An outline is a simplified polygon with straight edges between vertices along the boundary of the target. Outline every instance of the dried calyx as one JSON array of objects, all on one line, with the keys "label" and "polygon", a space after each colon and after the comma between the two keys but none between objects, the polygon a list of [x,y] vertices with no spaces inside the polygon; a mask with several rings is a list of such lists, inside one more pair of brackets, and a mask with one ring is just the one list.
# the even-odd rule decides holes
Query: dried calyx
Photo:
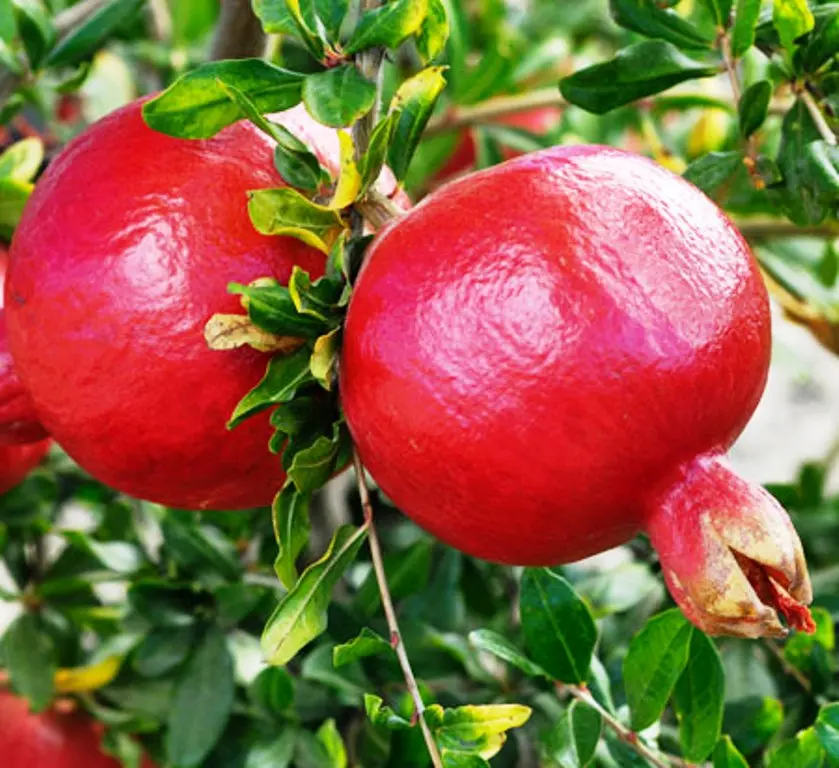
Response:
[{"label": "dried calyx", "polygon": [[647,530],[658,553],[669,589],[687,617],[702,630],[713,635],[723,634],[754,638],[763,636],[782,637],[791,629],[813,632],[816,628],[807,606],[812,600],[812,590],[800,541],[785,511],[767,492],[737,476],[720,456],[704,456],[682,465],[676,474],[648,500]]}]

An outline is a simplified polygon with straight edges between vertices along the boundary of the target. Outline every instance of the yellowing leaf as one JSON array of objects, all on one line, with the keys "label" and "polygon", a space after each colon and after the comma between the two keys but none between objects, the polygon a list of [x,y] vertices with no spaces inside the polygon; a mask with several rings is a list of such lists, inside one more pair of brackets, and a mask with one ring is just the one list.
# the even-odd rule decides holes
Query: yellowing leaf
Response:
[{"label": "yellowing leaf", "polygon": [[60,694],[87,692],[93,691],[103,687],[109,683],[116,677],[122,662],[122,658],[118,656],[109,656],[98,663],[83,667],[58,669],[55,674],[54,683],[56,692]]},{"label": "yellowing leaf", "polygon": [[274,335],[257,327],[247,315],[225,314],[217,314],[212,316],[206,325],[204,330],[205,340],[210,349],[217,350],[231,350],[245,346],[249,346],[261,352],[289,352],[295,350],[304,344],[304,340],[299,338]]},{"label": "yellowing leaf", "polygon": [[351,135],[345,131],[338,131],[340,150],[340,176],[332,199],[329,205],[329,209],[343,209],[355,201],[361,190],[362,180],[355,161],[355,148]]},{"label": "yellowing leaf", "polygon": [[485,759],[489,759],[498,753],[506,740],[506,731],[521,726],[530,718],[531,708],[522,705],[512,704],[510,705],[470,705],[445,710],[439,705],[433,705],[426,710],[426,718],[440,747],[454,753],[476,754]]},{"label": "yellowing leaf", "polygon": [[336,363],[338,347],[337,340],[340,329],[335,329],[329,333],[321,336],[316,340],[310,362],[310,369],[312,374],[327,390],[331,389],[331,373]]}]

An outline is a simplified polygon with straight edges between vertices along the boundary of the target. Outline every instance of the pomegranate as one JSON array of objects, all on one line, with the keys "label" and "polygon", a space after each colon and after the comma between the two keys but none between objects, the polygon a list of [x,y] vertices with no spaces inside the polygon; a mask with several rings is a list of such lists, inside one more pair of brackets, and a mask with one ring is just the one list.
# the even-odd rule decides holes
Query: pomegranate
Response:
[{"label": "pomegranate", "polygon": [[721,211],[693,185],[647,159],[613,148],[572,146],[536,152],[446,185],[381,232],[373,244],[351,300],[344,337],[340,385],[348,424],[363,461],[384,492],[413,520],[452,546],[487,560],[524,565],[554,565],[580,559],[622,543],[644,529],[657,549],[667,584],[687,616],[704,631],[747,636],[784,634],[779,611],[789,626],[810,630],[811,588],[800,542],[785,512],[765,491],[737,477],[724,455],[751,415],[765,386],[770,352],[770,321],[767,296],[757,265],[741,235]]},{"label": "pomegranate", "polygon": [[[22,388],[14,370],[5,339],[5,318],[2,299],[7,263],[7,251],[0,245],[0,421],[6,419],[8,426],[7,434],[0,432],[0,494],[7,492],[20,483],[29,472],[38,465],[49,449],[50,441],[45,439],[43,429],[34,417],[31,402]],[[8,443],[29,443],[27,444],[3,444]]]},{"label": "pomegranate", "polygon": [[[0,750],[4,768],[120,768],[119,761],[103,752],[100,745],[102,728],[80,712],[65,713],[54,708],[39,714],[30,713],[24,700],[0,688]],[[141,768],[155,768],[150,760],[145,756]]]},{"label": "pomegranate", "polygon": [[[501,116],[494,121],[498,125],[521,129],[537,136],[542,136],[557,126],[562,115],[560,107],[547,106]],[[469,128],[463,131],[459,136],[453,152],[444,165],[434,176],[437,181],[446,180],[474,169],[477,158],[477,146],[473,129]],[[502,151],[506,160],[519,156],[522,152],[503,146]]]},{"label": "pomegranate", "polygon": [[[284,185],[272,164],[272,141],[249,123],[239,122],[206,141],[180,140],[155,132],[144,124],[139,100],[98,121],[65,148],[40,180],[14,237],[6,295],[8,338],[17,369],[42,423],[73,459],[99,480],[126,493],[170,506],[199,509],[235,509],[267,504],[284,480],[278,458],[267,451],[271,429],[265,413],[228,432],[225,426],[238,401],[265,373],[267,356],[248,348],[222,352],[208,349],[202,329],[213,314],[241,312],[239,299],[227,293],[227,283],[271,276],[285,282],[296,264],[318,278],[325,267],[322,253],[294,238],[261,236],[252,226],[246,208],[248,190]],[[302,106],[273,117],[307,143],[326,166],[336,172],[339,164],[337,135],[310,119]],[[393,175],[379,181],[383,192],[393,192]]]}]

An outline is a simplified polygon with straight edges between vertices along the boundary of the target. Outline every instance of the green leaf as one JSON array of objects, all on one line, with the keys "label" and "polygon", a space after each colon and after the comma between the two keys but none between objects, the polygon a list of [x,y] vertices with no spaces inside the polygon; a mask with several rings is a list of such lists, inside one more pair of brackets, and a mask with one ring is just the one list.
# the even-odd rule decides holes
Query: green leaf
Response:
[{"label": "green leaf", "polygon": [[[424,588],[428,581],[432,556],[432,543],[427,540],[420,540],[406,550],[390,553],[384,556],[385,572],[393,599],[398,600]],[[381,599],[375,575],[371,572],[357,591],[356,601],[359,610],[364,616],[369,616],[379,609]]]},{"label": "green leaf", "polygon": [[323,72],[307,75],[302,90],[302,98],[308,112],[317,121],[330,127],[345,127],[351,125],[373,108],[376,98],[376,86],[366,78],[352,65],[344,65]]},{"label": "green leaf", "polygon": [[289,728],[282,731],[279,736],[272,740],[263,740],[255,742],[249,749],[243,768],[289,768],[292,764],[299,731]]},{"label": "green leaf", "polygon": [[350,443],[348,430],[341,421],[333,425],[332,436],[320,436],[309,445],[295,452],[291,460],[284,463],[289,478],[302,493],[311,493],[323,486],[337,470],[340,457],[345,456]]},{"label": "green leaf", "polygon": [[192,650],[195,637],[192,627],[155,627],[149,633],[135,651],[132,663],[133,668],[144,677],[157,677],[163,675],[179,666],[187,657]]},{"label": "green leaf", "polygon": [[819,711],[815,726],[816,732],[821,745],[830,757],[835,760],[839,759],[839,703],[824,704]]},{"label": "green leaf", "polygon": [[278,667],[269,667],[261,671],[248,687],[248,696],[255,704],[267,712],[276,715],[282,714],[292,705],[294,697],[294,679],[285,669]]},{"label": "green leaf", "polygon": [[19,695],[28,701],[30,709],[34,712],[41,712],[49,706],[54,692],[54,679],[56,668],[56,660],[53,642],[42,620],[34,614],[24,613],[14,620],[2,636],[2,646],[4,665],[8,671],[12,684]]},{"label": "green leaf", "polygon": [[756,82],[744,91],[738,106],[739,119],[741,135],[747,139],[762,126],[768,114],[773,89],[772,84],[769,80],[761,80]]},{"label": "green leaf", "polygon": [[364,12],[358,24],[344,48],[345,52],[350,55],[378,46],[395,49],[408,37],[414,34],[420,27],[427,14],[427,0],[391,0],[387,4]]},{"label": "green leaf", "polygon": [[271,664],[282,665],[287,663],[306,645],[325,631],[327,624],[326,612],[334,586],[355,558],[367,535],[366,527],[356,528],[348,525],[338,528],[324,556],[308,567],[295,585],[282,600],[265,627],[262,638],[263,653]]},{"label": "green leaf", "polygon": [[318,338],[315,342],[310,362],[310,369],[313,376],[325,390],[331,390],[334,384],[340,350],[339,342],[341,329],[336,328],[330,332]]},{"label": "green leaf", "polygon": [[52,50],[47,58],[46,65],[54,67],[63,67],[77,64],[97,51],[112,35],[115,30],[140,11],[144,5],[144,0],[115,0],[102,6],[88,16],[68,34],[64,36]]},{"label": "green leaf", "polygon": [[340,35],[340,31],[344,21],[348,13],[350,5],[350,0],[314,0],[317,15],[327,31],[329,40],[337,40]]},{"label": "green leaf", "polygon": [[530,677],[550,677],[543,669],[526,657],[522,651],[504,636],[491,630],[481,629],[470,633],[468,638],[470,643],[477,649],[490,653],[512,665]]},{"label": "green leaf", "polygon": [[744,154],[740,151],[730,151],[726,152],[713,152],[705,154],[690,164],[683,174],[684,178],[692,183],[707,194],[711,195],[723,184],[727,181],[743,166]]},{"label": "green leaf", "polygon": [[253,323],[267,332],[280,336],[316,338],[328,330],[328,326],[322,321],[311,316],[299,313],[288,289],[273,278],[268,278],[255,281],[247,286],[232,282],[228,287],[229,292],[243,296],[242,303]]},{"label": "green leaf", "polygon": [[44,149],[43,142],[38,137],[31,137],[16,142],[3,151],[0,155],[0,178],[9,179],[16,182],[25,183],[32,182],[44,160]]},{"label": "green leaf", "polygon": [[276,538],[279,549],[274,565],[274,569],[281,582],[288,589],[292,589],[298,578],[296,561],[308,542],[311,528],[309,517],[310,496],[299,491],[292,482],[287,482],[275,498],[272,507],[272,516]]},{"label": "green leaf", "polygon": [[295,396],[299,388],[305,384],[314,381],[309,368],[309,359],[311,352],[306,346],[288,355],[276,355],[270,359],[265,376],[237,405],[228,424],[228,428],[233,428],[252,415],[268,407],[289,401]]},{"label": "green leaf", "polygon": [[524,571],[521,585],[520,604],[522,627],[526,646],[533,659],[555,679],[568,683],[584,683],[588,677],[590,662],[597,639],[596,625],[586,605],[564,578],[547,568],[529,568]]},{"label": "green leaf", "polygon": [[[281,34],[297,36],[298,29],[294,18],[285,0],[252,0],[252,8],[254,13],[260,21],[264,30],[268,34]],[[315,23],[313,18],[308,21],[311,26]]]},{"label": "green leaf", "polygon": [[336,304],[340,297],[343,290],[343,280],[328,277],[320,278],[313,283],[308,273],[295,265],[290,276],[288,286],[290,295],[297,311],[301,314],[308,315],[331,325],[337,325],[337,320],[333,317]]},{"label": "green leaf", "polygon": [[181,513],[177,515],[171,512],[161,521],[161,530],[165,544],[172,559],[182,567],[198,573],[211,574],[213,578],[236,579],[240,577],[242,570],[241,562],[229,540],[220,536],[215,528],[199,525],[199,520],[193,513]]},{"label": "green leaf", "polygon": [[652,40],[635,44],[618,52],[614,59],[578,71],[560,82],[561,93],[568,101],[596,114],[603,114],[615,108],[663,91],[687,80],[715,76],[718,72],[717,68],[689,58],[668,42]]},{"label": "green leaf", "polygon": [[17,34],[17,27],[12,0],[0,0],[0,39],[6,43],[11,43]]},{"label": "green leaf", "polygon": [[346,768],[348,763],[347,753],[341,736],[333,719],[329,719],[323,723],[316,733],[316,737],[323,747],[328,757],[330,768]]},{"label": "green leaf", "polygon": [[427,64],[441,54],[445,48],[450,28],[446,6],[444,0],[427,0],[427,13],[416,34],[416,44],[418,53],[423,64]]},{"label": "green leaf", "polygon": [[169,762],[180,768],[189,768],[200,765],[222,734],[231,714],[235,687],[233,662],[224,635],[217,629],[211,626],[188,662],[176,687],[167,726],[166,747]]},{"label": "green leaf", "polygon": [[304,0],[301,5],[301,0],[285,0],[286,7],[295,28],[297,38],[302,41],[305,46],[316,60],[321,61],[326,58],[326,48],[325,41],[319,32],[312,3]]},{"label": "green leaf", "polygon": [[762,0],[736,0],[735,13],[731,34],[731,45],[732,53],[735,58],[740,58],[753,46],[755,39],[755,32],[760,14]]},{"label": "green leaf", "polygon": [[615,22],[621,26],[650,38],[662,39],[682,48],[710,48],[714,40],[705,35],[674,11],[660,6],[655,0],[610,0],[610,9]]},{"label": "green leaf", "polygon": [[602,733],[602,718],[598,712],[580,701],[573,701],[560,718],[549,730],[544,739],[544,746],[548,758],[560,768],[586,768],[592,761]]},{"label": "green leaf", "polygon": [[366,657],[382,654],[393,654],[394,650],[391,644],[375,632],[365,627],[357,637],[346,643],[333,647],[333,665],[337,668]]},{"label": "green leaf", "polygon": [[160,95],[143,105],[143,115],[146,122],[153,129],[169,135],[185,138],[210,138],[227,126],[243,118],[242,108],[231,99],[226,86],[235,88],[249,99],[261,113],[279,112],[295,106],[300,100],[305,76],[276,66],[260,59],[212,61],[180,77]]},{"label": "green leaf", "polygon": [[795,40],[813,29],[815,21],[813,14],[806,0],[773,0],[773,23],[777,31],[783,47],[787,50],[793,50],[795,46]]},{"label": "green leaf", "polygon": [[711,12],[718,27],[727,28],[731,19],[731,15],[733,0],[704,0],[704,2]]},{"label": "green leaf", "polygon": [[373,725],[390,730],[398,731],[403,730],[411,730],[412,727],[410,722],[404,718],[398,715],[390,708],[383,705],[383,700],[375,695],[365,693],[364,698],[365,709],[367,716]]},{"label": "green leaf", "polygon": [[100,542],[79,531],[68,531],[64,533],[65,540],[72,546],[76,547],[92,556],[104,568],[120,575],[130,575],[139,570],[144,564],[144,560],[138,546],[124,542]]},{"label": "green leaf", "polygon": [[724,700],[725,678],[721,660],[715,645],[704,633],[694,629],[690,642],[690,651],[687,665],[676,685],[674,693],[674,706],[679,723],[680,739],[684,756],[690,762],[700,762],[710,755],[721,735]]},{"label": "green leaf", "polygon": [[370,135],[368,150],[360,159],[358,169],[361,176],[361,184],[360,195],[365,194],[373,183],[378,179],[386,160],[400,115],[398,112],[391,112],[377,123]]},{"label": "green leaf", "polygon": [[799,99],[784,118],[778,157],[778,164],[783,174],[786,190],[782,199],[786,212],[796,223],[803,225],[820,223],[836,205],[839,200],[839,148],[827,144],[821,137],[804,103]]},{"label": "green leaf", "polygon": [[642,629],[631,640],[628,651],[623,663],[623,672],[627,698],[631,712],[631,726],[633,730],[640,731],[650,726],[660,718],[674,689],[688,662],[693,628],[678,609],[672,609],[651,618]]},{"label": "green leaf", "polygon": [[713,753],[713,768],[748,768],[748,763],[733,743],[729,736],[723,736],[718,742]]},{"label": "green leaf", "polygon": [[814,73],[830,60],[835,57],[839,51],[839,5],[836,5],[831,15],[817,17],[813,31],[808,37],[801,51],[801,59],[804,71],[810,73]]},{"label": "green leaf", "polygon": [[391,105],[391,112],[399,114],[388,157],[390,167],[397,179],[401,181],[405,178],[409,166],[438,98],[446,85],[442,67],[428,67],[404,82],[396,92]]},{"label": "green leaf", "polygon": [[16,10],[18,31],[23,43],[31,69],[36,70],[43,66],[43,61],[55,42],[57,34],[53,19],[41,0],[15,0],[14,5]]},{"label": "green leaf", "polygon": [[316,156],[308,149],[307,145],[282,126],[266,119],[251,100],[240,90],[232,85],[219,81],[220,85],[245,116],[256,126],[272,137],[277,144],[274,153],[275,166],[285,181],[294,187],[308,190],[313,192],[329,182],[329,174],[320,164]]},{"label": "green leaf", "polygon": [[813,727],[801,731],[793,738],[782,743],[770,752],[766,761],[767,768],[821,768],[825,761],[825,752]]},{"label": "green leaf", "polygon": [[444,709],[439,705],[432,705],[426,711],[426,719],[438,745],[442,751],[458,754],[475,755],[488,760],[499,752],[505,742],[507,731],[525,724],[531,715],[531,708],[518,704],[500,704],[496,705],[467,705],[452,709]]},{"label": "green leaf", "polygon": [[295,189],[289,187],[254,190],[249,193],[248,210],[253,226],[262,234],[292,236],[327,254],[331,245],[344,227],[338,212],[327,207],[314,203]]}]

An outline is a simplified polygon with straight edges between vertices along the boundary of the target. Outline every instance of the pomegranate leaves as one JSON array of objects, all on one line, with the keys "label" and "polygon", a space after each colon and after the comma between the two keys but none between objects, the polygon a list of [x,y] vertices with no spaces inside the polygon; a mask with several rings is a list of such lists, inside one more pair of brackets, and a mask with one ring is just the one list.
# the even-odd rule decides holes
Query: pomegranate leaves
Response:
[{"label": "pomegranate leaves", "polygon": [[276,112],[290,108],[299,103],[304,80],[302,75],[281,68],[259,59],[243,59],[209,63],[181,77],[164,92],[144,105],[143,114],[148,125],[155,130],[177,137],[195,139],[212,137],[227,126],[242,118],[241,110],[230,98],[225,85],[235,88],[251,99],[262,112]]}]

